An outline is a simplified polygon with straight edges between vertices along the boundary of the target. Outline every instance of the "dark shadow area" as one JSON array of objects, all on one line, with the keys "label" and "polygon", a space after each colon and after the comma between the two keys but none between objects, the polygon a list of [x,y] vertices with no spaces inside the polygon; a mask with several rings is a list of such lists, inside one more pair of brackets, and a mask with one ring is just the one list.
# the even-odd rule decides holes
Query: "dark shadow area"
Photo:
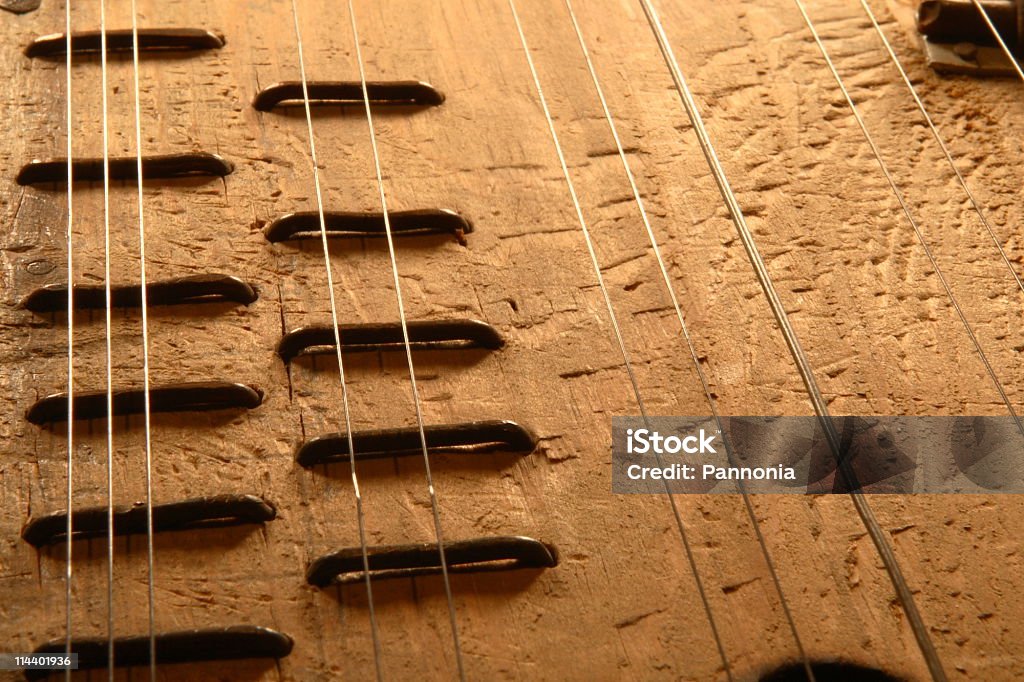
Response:
[{"label": "dark shadow area", "polygon": [[[525,591],[547,569],[537,568],[525,568],[508,571],[489,571],[473,573],[450,571],[449,576],[453,594],[479,594],[499,596]],[[387,580],[376,580],[372,582],[374,604],[400,603],[425,599],[446,601],[446,595],[442,575]],[[349,607],[364,609],[368,607],[367,593],[364,580],[356,583],[337,585],[321,590],[324,594]]]},{"label": "dark shadow area", "polygon": [[[334,119],[365,120],[365,108],[363,102],[355,102],[351,104],[325,104],[316,102],[311,99],[310,111],[312,118]],[[374,119],[405,119],[438,108],[434,105],[398,104],[375,104],[371,101],[371,108]],[[264,114],[291,120],[306,125],[305,109],[301,101],[295,104],[281,105],[270,111]]]},{"label": "dark shadow area", "polygon": [[[178,413],[154,411],[151,416],[151,424],[153,428],[171,428],[199,430],[220,428],[229,424],[249,410],[245,408],[232,408],[220,410],[209,410],[198,412]],[[76,420],[74,427],[76,441],[93,437],[105,437],[106,429],[104,416],[93,419]],[[136,432],[145,433],[145,422],[142,414],[115,416],[115,433]],[[37,427],[60,435],[66,434],[67,420],[41,423]]]},{"label": "dark shadow area", "polygon": [[[411,346],[417,377],[425,374],[424,369],[434,367],[469,366],[478,364],[496,351],[483,348],[470,348],[456,347],[448,349],[419,349],[415,343]],[[393,351],[372,351],[346,352],[343,359],[346,375],[356,372],[381,372],[386,364],[398,367],[405,367],[404,345],[396,345]],[[339,374],[335,351],[332,346],[321,351],[307,353],[296,357],[289,362],[293,365],[312,372],[327,372]]]},{"label": "dark shadow area", "polygon": [[[441,453],[430,453],[431,470],[437,472],[499,472],[509,469],[519,460],[529,455],[503,452],[467,452],[463,454]],[[422,454],[399,458],[386,458],[367,461],[357,461],[356,470],[360,480],[378,480],[399,478],[420,479],[425,475]],[[315,465],[309,470],[342,484],[351,484],[350,465],[346,462]]]},{"label": "dark shadow area", "polygon": [[[837,662],[811,662],[811,668],[816,682],[904,682],[902,679],[880,670],[853,663]],[[788,663],[759,677],[759,682],[805,682],[809,679],[803,663]]]},{"label": "dark shadow area", "polygon": [[[260,530],[261,524],[249,523],[236,526],[214,526],[153,533],[154,553],[157,557],[177,552],[194,552],[194,547],[215,548],[226,552],[243,544],[249,536]],[[75,539],[73,550],[75,562],[105,564],[108,559],[106,538]],[[115,564],[131,556],[144,556],[147,551],[147,538],[144,534],[115,537]],[[66,546],[63,541],[39,549],[40,557],[61,565],[66,564]]]},{"label": "dark shadow area", "polygon": [[[333,234],[328,232],[329,249],[332,256],[355,255],[370,255],[374,257],[389,256],[389,251],[386,239],[383,235],[379,237],[371,237]],[[461,244],[453,234],[435,234],[413,235],[394,234],[395,251],[436,251],[447,244]],[[322,256],[323,250],[320,232],[274,243],[278,247],[305,254]]]}]

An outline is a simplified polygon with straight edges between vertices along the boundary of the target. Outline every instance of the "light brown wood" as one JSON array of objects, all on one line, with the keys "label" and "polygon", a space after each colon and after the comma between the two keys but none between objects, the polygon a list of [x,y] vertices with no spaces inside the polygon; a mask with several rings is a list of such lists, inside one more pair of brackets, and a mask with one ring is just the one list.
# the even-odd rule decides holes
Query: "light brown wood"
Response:
[{"label": "light brown wood", "polygon": [[[726,679],[666,499],[610,494],[610,416],[638,413],[507,5],[503,0],[355,2],[369,79],[427,79],[448,95],[444,106],[412,114],[377,113],[377,134],[391,209],[453,208],[475,222],[468,242],[402,241],[397,258],[409,318],[475,317],[500,328],[509,345],[498,353],[416,357],[426,422],[513,418],[538,433],[542,446],[527,458],[433,459],[444,534],[451,539],[503,534],[535,536],[559,547],[561,565],[545,572],[452,577],[466,668],[470,679]],[[275,627],[295,638],[295,651],[276,666],[257,663],[167,667],[159,679],[369,679],[374,664],[363,588],[318,591],[304,584],[306,563],[327,550],[358,544],[348,467],[302,470],[292,458],[302,438],[343,429],[337,368],[328,360],[294,363],[289,374],[272,350],[284,330],[330,319],[320,244],[268,245],[259,229],[279,214],[316,208],[304,115],[255,112],[249,104],[260,87],[299,76],[289,2],[139,1],[140,25],[210,27],[226,34],[225,49],[187,58],[145,59],[141,72],[144,152],[213,151],[238,164],[226,181],[149,186],[144,193],[149,277],[226,271],[256,284],[261,298],[247,309],[155,309],[149,328],[154,382],[212,378],[251,382],[267,392],[263,406],[242,416],[159,416],[153,434],[155,501],[226,492],[263,494],[279,511],[264,530],[167,534],[156,539],[156,614],[158,630],[245,623]],[[659,4],[664,21],[780,294],[835,414],[1003,414],[1002,405],[790,0],[716,1]],[[37,13],[0,16],[4,180],[0,182],[3,392],[0,396],[0,612],[4,649],[23,650],[64,635],[63,549],[38,552],[18,536],[27,517],[64,508],[64,434],[31,426],[21,415],[34,398],[65,388],[64,317],[40,318],[15,306],[33,287],[64,280],[65,195],[60,190],[17,187],[13,175],[27,160],[64,154],[64,64],[22,57],[20,50],[33,36],[63,30],[63,4],[45,0]],[[626,0],[585,0],[576,7],[715,395],[725,414],[810,414],[810,404],[693,136],[638,3]],[[521,14],[647,406],[653,414],[700,414],[707,409],[562,1],[519,0]],[[1021,293],[997,256],[855,0],[808,0],[810,10],[1014,404],[1021,407]],[[1024,675],[1020,526],[1024,509],[1018,497],[875,497],[870,501],[892,542],[951,680],[1012,680]],[[753,504],[809,657],[849,660],[922,681],[928,672],[871,542],[846,497],[757,497]],[[904,2],[873,0],[890,37],[1019,268],[1022,255],[1020,82],[938,78],[923,65]],[[735,679],[748,680],[799,654],[741,500],[731,495],[677,498]],[[456,665],[441,580],[422,579],[374,585],[387,679],[452,679]],[[379,209],[365,118],[354,109],[314,115],[326,205],[337,210]],[[420,460],[361,467],[368,533],[373,543],[432,541],[435,534]],[[343,321],[394,321],[397,311],[386,249],[379,243],[333,243],[332,259]],[[362,429],[416,424],[404,357],[352,358],[346,368],[354,424]],[[357,78],[345,2],[301,0],[299,8],[309,78]],[[75,545],[75,633],[106,635],[106,543]],[[117,544],[115,605],[119,635],[146,632],[145,545],[137,539]],[[75,263],[80,281],[103,282],[102,187],[78,185],[75,192]],[[75,155],[101,153],[100,62],[88,58],[74,67]],[[76,430],[75,505],[106,504],[105,430],[99,421]],[[112,188],[113,279],[138,280],[138,224],[133,183]],[[120,503],[144,499],[142,425],[118,420],[113,494]],[[134,154],[131,60],[109,62],[111,153]],[[77,390],[103,389],[103,318],[97,313],[76,326]],[[136,313],[116,313],[114,349],[118,382],[141,383],[140,323]],[[98,4],[75,2],[76,28],[98,28]],[[108,4],[109,27],[130,27],[127,2]]]}]

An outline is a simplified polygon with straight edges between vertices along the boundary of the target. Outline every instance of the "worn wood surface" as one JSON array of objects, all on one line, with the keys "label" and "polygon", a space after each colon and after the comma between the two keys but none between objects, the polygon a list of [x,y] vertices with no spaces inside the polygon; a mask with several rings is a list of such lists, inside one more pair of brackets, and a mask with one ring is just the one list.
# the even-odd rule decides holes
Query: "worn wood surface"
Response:
[{"label": "worn wood surface", "polygon": [[[402,241],[397,259],[409,318],[473,317],[489,321],[509,340],[500,353],[416,355],[424,417],[429,424],[486,418],[518,420],[542,438],[533,456],[433,459],[444,534],[451,539],[503,534],[535,536],[559,547],[561,564],[547,571],[452,577],[459,628],[470,679],[726,679],[666,499],[610,494],[610,416],[638,412],[507,6],[503,0],[355,2],[369,78],[424,79],[446,92],[444,106],[411,114],[377,113],[378,140],[391,209],[452,207],[477,227],[464,246],[449,240]],[[226,378],[260,386],[266,401],[250,414],[157,417],[153,434],[155,501],[226,492],[262,494],[279,512],[267,528],[164,535],[156,539],[157,630],[237,624],[274,626],[295,638],[294,653],[279,662],[161,668],[160,679],[368,679],[374,663],[363,588],[320,591],[304,584],[307,561],[331,549],[358,544],[348,467],[299,469],[292,457],[302,438],[343,429],[338,368],[326,359],[283,366],[273,349],[284,330],[330,319],[324,262],[318,243],[269,245],[260,228],[284,212],[316,209],[303,112],[259,114],[248,105],[260,87],[299,76],[289,2],[139,1],[140,25],[210,27],[226,34],[225,49],[186,58],[146,58],[141,68],[144,152],[215,151],[238,165],[226,181],[153,184],[144,192],[149,277],[225,271],[255,283],[261,296],[252,306],[154,310],[149,328],[154,382]],[[1005,410],[790,0],[659,3],[663,18],[782,298],[835,414],[1003,414]],[[13,175],[27,160],[64,154],[64,63],[25,59],[19,50],[35,35],[63,30],[63,4],[45,0],[38,13],[0,16],[3,136],[0,193],[1,306],[0,611],[4,649],[25,650],[64,634],[62,548],[39,553],[18,537],[26,518],[64,508],[65,434],[25,423],[23,412],[34,399],[66,386],[65,319],[32,315],[15,304],[36,286],[64,280],[66,197],[59,188],[18,188]],[[706,370],[725,414],[810,414],[810,404],[705,164],[637,3],[626,0],[579,0],[577,9]],[[559,0],[519,0],[521,13],[647,406],[653,414],[698,414],[708,411],[563,5]],[[1021,296],[917,114],[856,0],[808,0],[812,14],[1013,402],[1021,409]],[[1020,529],[1024,508],[1017,497],[872,497],[952,680],[1012,680],[1024,675]],[[754,506],[804,646],[811,658],[852,660],[921,681],[927,671],[872,544],[846,497],[757,497]],[[904,2],[872,2],[1018,268],[1022,257],[1020,82],[938,78],[923,65]],[[799,654],[740,498],[686,496],[677,499],[726,654],[738,680],[747,680]],[[388,679],[451,679],[456,666],[441,580],[418,578],[374,587]],[[367,126],[360,110],[318,110],[314,118],[326,206],[338,210],[378,210]],[[360,468],[368,532],[373,544],[434,540],[422,463],[415,459]],[[331,257],[343,321],[394,321],[398,315],[386,249],[379,242],[334,242]],[[346,362],[353,423],[361,428],[415,424],[404,357],[390,354]],[[310,79],[357,78],[347,10],[338,0],[301,0],[299,10]],[[106,634],[105,542],[75,544],[75,633]],[[115,606],[118,634],[146,632],[146,562],[141,538],[117,546]],[[79,282],[103,279],[103,188],[78,184],[75,193],[75,270]],[[138,279],[138,216],[133,183],[116,183],[111,192],[112,278],[119,283]],[[75,156],[101,154],[100,62],[85,58],[74,67]],[[99,421],[76,429],[75,505],[106,504],[106,431]],[[123,503],[144,499],[142,427],[135,419],[115,423],[114,497]],[[110,152],[134,154],[131,60],[110,61]],[[103,318],[99,313],[78,321],[76,390],[103,389]],[[114,377],[120,385],[141,383],[140,322],[134,313],[115,314]],[[75,3],[76,28],[98,28],[98,3]],[[130,27],[128,2],[110,2],[109,26]]]}]

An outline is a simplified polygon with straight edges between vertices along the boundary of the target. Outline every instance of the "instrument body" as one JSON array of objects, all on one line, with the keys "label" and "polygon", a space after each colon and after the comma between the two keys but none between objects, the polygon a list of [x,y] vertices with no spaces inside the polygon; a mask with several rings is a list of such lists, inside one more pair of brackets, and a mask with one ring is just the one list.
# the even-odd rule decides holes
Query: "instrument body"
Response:
[{"label": "instrument body", "polygon": [[[437,455],[431,459],[445,538],[527,535],[558,547],[558,567],[450,577],[467,674],[472,679],[727,679],[665,496],[611,495],[610,416],[638,412],[506,1],[356,2],[368,79],[428,82],[445,94],[444,105],[411,111],[378,111],[375,121],[389,207],[396,211],[451,209],[474,225],[465,237],[409,236],[395,244],[408,319],[479,318],[498,329],[506,344],[498,351],[414,354],[426,423],[513,420],[538,436],[534,454]],[[231,381],[259,388],[263,404],[249,411],[153,415],[154,501],[225,494],[252,494],[271,502],[278,516],[264,525],[163,534],[155,538],[156,623],[161,632],[244,624],[279,629],[296,642],[287,658],[161,667],[160,679],[367,679],[375,669],[364,585],[317,589],[304,579],[311,560],[358,542],[351,478],[344,463],[303,469],[294,459],[301,442],[344,430],[338,370],[331,356],[283,363],[274,349],[287,331],[331,321],[323,257],[318,241],[269,243],[263,229],[284,214],[317,210],[303,109],[258,112],[250,105],[262,86],[296,80],[299,68],[289,3],[139,0],[139,17],[150,28],[188,25],[225,36],[225,47],[186,58],[162,55],[141,60],[143,154],[217,153],[236,166],[226,178],[183,178],[145,186],[147,268],[152,281],[218,272],[240,277],[260,293],[252,304],[152,308],[149,323],[153,383]],[[662,17],[759,246],[834,414],[1002,414],[1003,408],[790,0],[661,3]],[[26,519],[65,509],[66,443],[62,428],[40,428],[23,419],[28,404],[66,388],[65,318],[17,306],[34,288],[64,282],[66,197],[61,187],[19,187],[15,172],[31,159],[62,156],[64,139],[63,61],[30,59],[15,48],[63,28],[63,5],[45,0],[37,11],[0,19],[4,180],[0,182],[1,367],[0,612],[5,647],[22,652],[64,635],[63,545],[38,551],[19,537]],[[586,0],[577,9],[696,345],[722,414],[810,414],[807,395],[721,202],[640,7],[626,0]],[[649,412],[698,415],[708,410],[562,2],[522,0],[517,4]],[[1011,680],[1024,676],[1024,588],[1019,536],[1024,499],[973,496],[875,497],[869,501],[890,537],[951,679]],[[811,12],[1013,401],[1021,405],[1021,292],[999,262],[855,0],[811,0]],[[854,661],[918,681],[928,674],[876,552],[846,496],[754,498],[754,509],[808,657]],[[747,681],[800,656],[753,528],[737,496],[681,496],[676,499],[734,678]],[[907,2],[871,3],[900,20],[885,27],[1018,264],[1022,258],[1019,82],[940,78],[924,67]],[[386,679],[452,679],[456,665],[441,578],[421,577],[373,584]],[[313,118],[327,210],[380,212],[367,124],[360,107],[317,107]],[[370,543],[397,546],[436,540],[421,459],[362,462],[359,471]],[[393,323],[398,316],[386,245],[371,239],[331,241],[331,257],[342,323]],[[344,358],[354,429],[416,426],[407,368],[399,353],[359,353]],[[300,22],[309,77],[332,81],[358,78],[345,6],[328,0],[300,0]],[[106,542],[93,539],[75,544],[73,628],[83,637],[106,634]],[[129,536],[116,541],[114,606],[120,635],[147,631],[144,541]],[[103,283],[102,186],[75,185],[75,270],[78,282]],[[101,156],[99,58],[75,57],[72,98],[75,157]],[[111,185],[112,278],[122,284],[138,282],[138,215],[133,180]],[[75,504],[91,508],[107,502],[104,425],[76,424]],[[143,430],[136,416],[115,420],[114,499],[127,506],[144,499]],[[132,61],[121,53],[109,62],[111,157],[134,156]],[[76,391],[104,389],[103,315],[85,310],[76,319]],[[114,375],[119,385],[141,385],[140,320],[136,310],[115,312]],[[97,29],[98,5],[76,1],[73,22],[84,31]],[[108,6],[108,26],[131,26],[126,2]]]}]

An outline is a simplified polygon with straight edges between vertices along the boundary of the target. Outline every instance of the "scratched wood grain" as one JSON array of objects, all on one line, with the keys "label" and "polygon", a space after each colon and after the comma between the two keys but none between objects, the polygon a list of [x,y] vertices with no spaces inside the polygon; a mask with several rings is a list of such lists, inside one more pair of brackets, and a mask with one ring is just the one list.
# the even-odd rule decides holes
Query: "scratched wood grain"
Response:
[{"label": "scratched wood grain", "polygon": [[[466,670],[472,679],[726,679],[667,500],[610,494],[610,416],[638,411],[506,2],[500,0],[356,1],[368,77],[429,80],[448,96],[442,108],[376,115],[385,187],[392,210],[439,207],[460,211],[477,227],[463,246],[451,240],[401,241],[397,261],[410,319],[479,318],[497,327],[509,342],[499,353],[417,354],[416,366],[426,423],[512,418],[538,433],[542,446],[529,457],[432,458],[445,538],[527,534],[558,546],[560,565],[543,572],[452,577]],[[331,319],[320,244],[267,244],[260,229],[281,213],[317,208],[303,112],[259,114],[248,105],[259,88],[299,75],[289,2],[139,1],[140,25],[211,27],[228,38],[223,51],[142,60],[143,152],[217,151],[238,165],[226,180],[147,185],[144,206],[150,279],[216,271],[241,276],[260,290],[252,306],[154,310],[149,328],[154,383],[216,378],[251,383],[266,393],[262,407],[245,414],[158,416],[153,431],[155,501],[226,492],[261,494],[279,515],[264,528],[163,535],[155,540],[157,630],[240,624],[272,626],[295,638],[294,653],[280,661],[161,668],[160,679],[286,680],[366,679],[373,668],[367,601],[361,587],[321,591],[304,584],[305,565],[323,552],[358,544],[352,485],[344,465],[302,470],[292,457],[302,439],[344,428],[338,368],[326,359],[283,366],[273,349],[284,330]],[[1003,414],[1004,408],[790,0],[659,3],[665,24],[780,293],[834,414]],[[63,5],[45,0],[38,13],[0,16],[3,132],[0,218],[2,394],[0,398],[0,613],[4,649],[25,650],[64,634],[62,549],[38,553],[18,537],[26,518],[65,508],[66,452],[64,432],[27,425],[23,412],[35,398],[66,387],[65,319],[32,315],[15,304],[35,287],[64,280],[66,201],[60,188],[18,188],[13,176],[24,161],[64,154],[64,64],[25,58],[19,51],[33,36],[63,30]],[[576,7],[713,391],[725,414],[810,414],[810,404],[699,150],[638,4],[625,0],[589,0]],[[517,2],[644,399],[651,414],[695,414],[708,410],[562,1]],[[809,9],[1010,397],[1021,406],[1020,297],[854,0],[808,0]],[[1020,527],[1024,506],[1014,497],[872,497],[951,678],[1009,680],[1024,676]],[[753,504],[804,647],[812,658],[853,660],[919,681],[927,672],[876,552],[844,497],[759,497]],[[938,78],[921,61],[906,2],[872,3],[1018,268],[1022,258],[1019,82]],[[799,653],[740,498],[717,496],[677,498],[709,605],[736,680],[750,680]],[[443,586],[437,578],[374,585],[387,678],[451,679],[455,660]],[[369,536],[373,544],[435,540],[422,462],[414,458],[359,468]],[[361,110],[319,110],[314,119],[326,208],[378,210],[368,130]],[[343,321],[395,321],[398,313],[387,250],[378,242],[333,242],[330,259]],[[390,354],[349,359],[344,367],[357,429],[416,424],[404,357]],[[298,11],[310,79],[352,79],[358,75],[345,2],[301,0]],[[97,540],[74,547],[75,634],[106,635],[106,543]],[[118,635],[146,632],[145,542],[135,539],[116,545],[114,604]],[[75,187],[75,272],[79,282],[103,282],[103,187]],[[101,154],[100,62],[84,58],[74,68],[74,155]],[[106,428],[98,421],[75,429],[75,505],[106,504]],[[116,183],[111,191],[112,279],[138,280],[138,209],[132,183]],[[144,499],[143,430],[135,419],[115,422],[114,498],[123,504]],[[132,60],[117,56],[109,61],[109,145],[114,155],[134,154]],[[104,318],[94,313],[76,324],[76,391],[104,388]],[[119,386],[142,383],[139,316],[122,310],[114,315],[114,377]],[[75,28],[98,28],[98,3],[75,3]],[[110,27],[130,27],[128,2],[107,6]]]}]

